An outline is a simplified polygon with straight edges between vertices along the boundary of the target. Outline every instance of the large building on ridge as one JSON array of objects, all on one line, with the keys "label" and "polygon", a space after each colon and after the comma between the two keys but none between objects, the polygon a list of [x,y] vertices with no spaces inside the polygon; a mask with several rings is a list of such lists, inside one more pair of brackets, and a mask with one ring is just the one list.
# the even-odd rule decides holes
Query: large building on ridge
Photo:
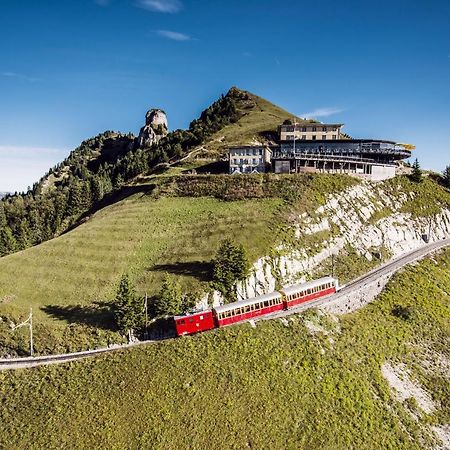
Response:
[{"label": "large building on ridge", "polygon": [[279,135],[280,141],[309,140],[339,140],[341,137],[341,129],[344,124],[333,124],[311,123],[295,123],[291,124],[283,124],[279,126]]},{"label": "large building on ridge", "polygon": [[276,173],[343,173],[375,181],[388,179],[394,177],[399,166],[399,162],[410,157],[414,146],[407,144],[400,144],[392,141],[369,139],[351,139],[341,132],[342,124],[303,123],[295,124],[286,123],[279,126],[279,141],[277,145],[271,146],[250,146],[234,147],[230,149],[230,173],[261,173],[267,171],[272,171]]}]

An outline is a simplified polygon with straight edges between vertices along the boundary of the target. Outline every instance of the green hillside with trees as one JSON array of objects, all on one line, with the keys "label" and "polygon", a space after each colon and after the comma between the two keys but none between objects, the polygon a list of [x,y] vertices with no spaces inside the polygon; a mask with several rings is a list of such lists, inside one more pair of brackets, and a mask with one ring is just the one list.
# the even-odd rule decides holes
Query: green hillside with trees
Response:
[{"label": "green hillside with trees", "polygon": [[[358,312],[337,318],[319,314],[314,311],[290,317],[286,323],[276,320],[258,323],[255,329],[247,323],[226,329],[215,330],[192,337],[163,342],[69,364],[0,373],[0,448],[80,448],[230,449],[253,448],[322,450],[417,449],[432,448],[438,443],[432,430],[450,421],[450,386],[448,375],[450,328],[450,251],[405,270],[395,277],[378,300]],[[429,395],[432,409],[425,413],[412,395],[403,401],[397,400],[381,370],[386,363],[400,368]]]},{"label": "green hillside with trees", "polygon": [[35,318],[35,351],[41,354],[79,350],[121,341],[113,320],[110,304],[114,299],[122,274],[128,273],[140,297],[148,293],[150,306],[154,303],[160,292],[162,282],[166,272],[197,299],[212,289],[213,274],[210,266],[222,241],[227,238],[245,246],[247,256],[251,262],[266,254],[269,248],[282,239],[289,213],[302,213],[326,200],[327,195],[341,190],[356,182],[352,178],[335,176],[264,176],[254,175],[245,178],[224,176],[155,177],[153,183],[130,187],[125,198],[101,209],[87,221],[71,231],[39,245],[0,259],[0,349],[3,354],[25,354],[28,350],[28,338],[26,330],[11,331],[10,322],[17,323],[26,316],[32,306]]},{"label": "green hillside with trees", "polygon": [[[203,111],[198,119],[193,120],[187,130],[176,130],[171,132],[159,142],[148,148],[140,148],[134,135],[107,131],[83,142],[62,162],[53,168],[25,194],[8,195],[0,201],[0,257],[40,243],[59,235],[97,209],[102,200],[109,201],[121,190],[124,185],[139,176],[144,176],[158,170],[164,170],[168,163],[174,163],[195,151],[196,155],[208,158],[211,163],[229,144],[256,138],[261,139],[275,133],[277,126],[290,114],[280,108],[248,92],[234,88]],[[223,134],[218,143],[216,133]]]}]

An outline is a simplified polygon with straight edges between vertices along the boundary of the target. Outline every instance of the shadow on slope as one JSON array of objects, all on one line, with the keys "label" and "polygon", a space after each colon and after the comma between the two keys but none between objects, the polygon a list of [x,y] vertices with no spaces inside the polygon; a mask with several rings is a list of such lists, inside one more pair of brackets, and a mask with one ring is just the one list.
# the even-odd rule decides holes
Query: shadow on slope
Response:
[{"label": "shadow on slope", "polygon": [[148,269],[150,271],[166,272],[171,274],[178,275],[182,275],[191,277],[195,278],[199,281],[207,282],[211,280],[212,266],[210,262],[200,261],[192,261],[188,262],[181,262],[162,264],[156,265]]},{"label": "shadow on slope", "polygon": [[45,305],[40,309],[50,316],[54,318],[72,323],[82,324],[106,330],[117,331],[114,323],[114,319],[111,306],[111,303],[95,302],[91,305],[69,305],[65,306],[61,305]]}]

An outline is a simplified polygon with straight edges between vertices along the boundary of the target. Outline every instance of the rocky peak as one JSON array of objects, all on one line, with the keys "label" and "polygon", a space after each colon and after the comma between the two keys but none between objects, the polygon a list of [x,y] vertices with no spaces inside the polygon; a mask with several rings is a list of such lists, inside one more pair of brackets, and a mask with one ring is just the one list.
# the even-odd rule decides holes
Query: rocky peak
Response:
[{"label": "rocky peak", "polygon": [[156,143],[168,134],[168,126],[167,117],[164,111],[160,109],[150,109],[146,115],[146,119],[144,127],[142,127],[139,134],[138,141],[140,147],[150,147]]}]

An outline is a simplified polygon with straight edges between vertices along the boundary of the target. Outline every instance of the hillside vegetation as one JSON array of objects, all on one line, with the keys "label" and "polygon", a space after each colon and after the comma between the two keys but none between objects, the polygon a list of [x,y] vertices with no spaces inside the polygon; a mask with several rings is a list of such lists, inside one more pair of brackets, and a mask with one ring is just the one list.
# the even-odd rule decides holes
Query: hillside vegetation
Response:
[{"label": "hillside vegetation", "polygon": [[[82,217],[96,209],[102,200],[115,195],[125,183],[166,167],[192,155],[207,157],[210,164],[217,157],[216,146],[216,134],[226,129],[225,135],[244,141],[250,136],[275,132],[277,126],[288,113],[262,99],[247,92],[232,88],[204,110],[198,119],[193,120],[187,130],[174,130],[149,147],[141,147],[133,135],[107,131],[84,141],[63,161],[55,166],[25,193],[6,196],[0,200],[0,257],[40,243],[59,235],[79,222]],[[222,150],[232,141],[222,140]],[[205,150],[211,144],[211,150]]]},{"label": "hillside vegetation", "polygon": [[[450,360],[450,251],[438,257],[428,259],[396,276],[378,300],[359,312],[338,318],[321,315],[313,311],[301,316],[292,316],[286,325],[277,320],[258,323],[255,330],[248,324],[170,341],[66,365],[0,373],[0,448],[153,448],[158,449],[253,448],[325,450],[370,449],[428,449],[438,442],[432,430],[442,430],[442,425],[450,422],[450,385],[446,368]],[[382,368],[387,363],[394,367],[400,367],[429,398],[430,411],[425,412],[412,395],[404,401],[397,400],[383,376]]]},{"label": "hillside vegetation", "polygon": [[78,350],[120,341],[120,337],[113,327],[108,303],[112,300],[120,278],[127,271],[136,283],[139,294],[147,293],[152,296],[158,293],[164,273],[171,273],[180,280],[185,291],[207,293],[211,279],[209,264],[217,249],[221,240],[227,237],[245,245],[251,261],[263,256],[282,238],[290,211],[305,212],[313,205],[320,205],[330,193],[339,191],[356,182],[349,177],[323,176],[254,176],[250,177],[208,176],[156,179],[153,184],[125,188],[122,194],[126,198],[100,210],[85,223],[63,235],[40,245],[0,259],[0,349],[3,354],[26,353],[28,346],[27,330],[10,331],[10,322],[17,323],[26,316],[32,306],[35,317],[35,348],[38,353]]}]

